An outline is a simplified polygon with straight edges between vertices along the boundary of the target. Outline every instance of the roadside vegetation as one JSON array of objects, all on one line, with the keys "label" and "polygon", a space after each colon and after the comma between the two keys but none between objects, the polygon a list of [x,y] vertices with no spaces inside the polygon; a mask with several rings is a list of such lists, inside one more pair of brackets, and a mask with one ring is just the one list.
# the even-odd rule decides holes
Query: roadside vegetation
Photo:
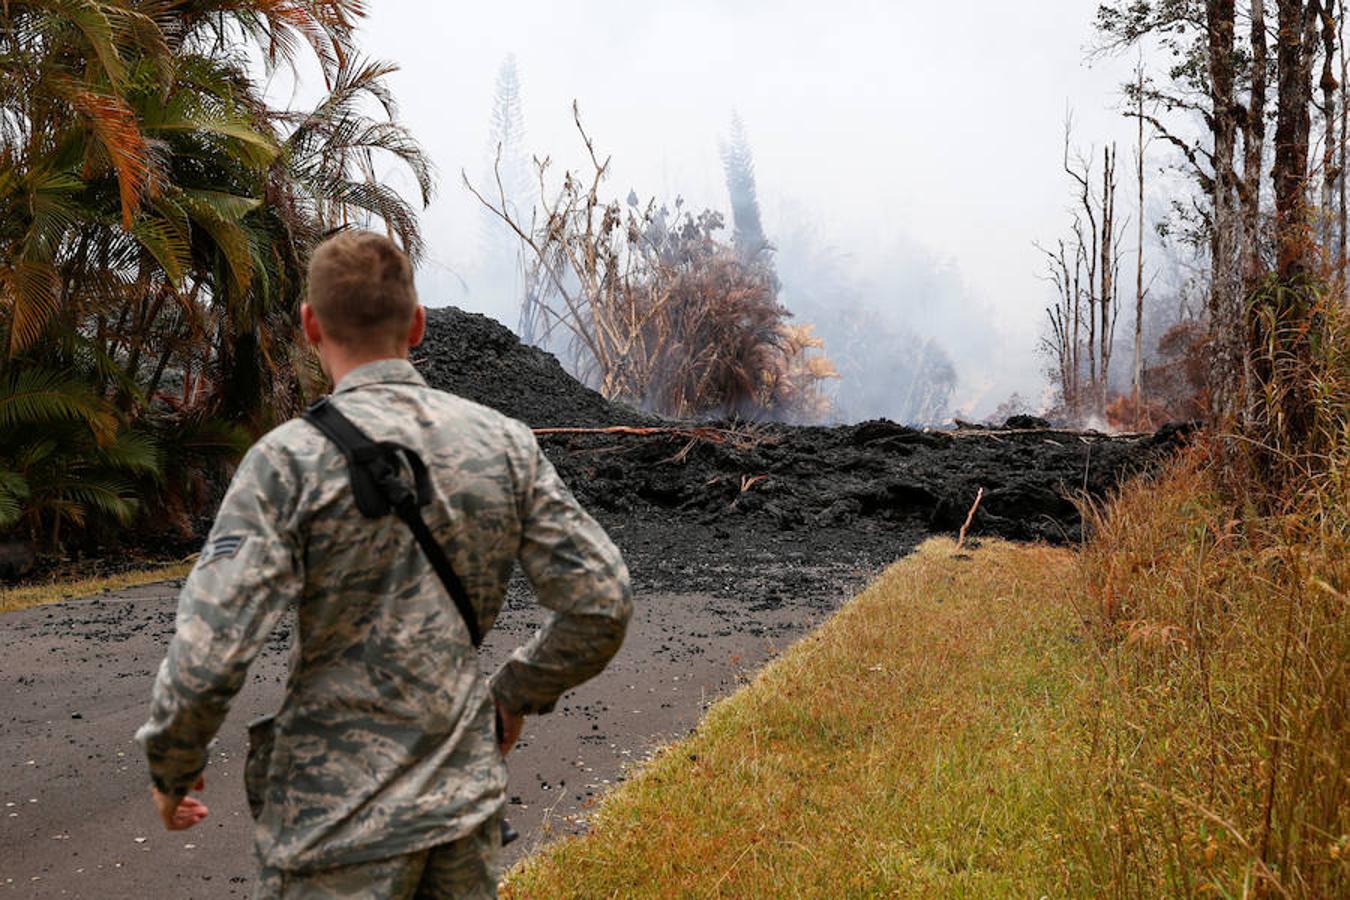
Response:
[{"label": "roadside vegetation", "polygon": [[591,833],[544,848],[509,874],[507,897],[752,896],[772,891],[787,896],[1343,896],[1350,888],[1350,619],[1350,471],[1343,442],[1335,466],[1291,507],[1267,515],[1230,499],[1212,451],[1198,447],[1158,479],[1137,481],[1095,515],[1096,535],[1081,552],[991,542],[965,556],[947,539],[929,541],[731,697],[715,705],[694,735],[669,745],[596,809]]},{"label": "roadside vegetation", "polygon": [[1350,893],[1350,416],[1350,321],[1333,292],[1285,286],[1272,277],[1253,304],[1298,305],[1316,327],[1298,336],[1272,334],[1249,351],[1248,364],[1262,380],[1237,431],[1205,435],[1163,471],[1133,481],[1106,504],[1083,503],[1091,537],[1078,552],[991,542],[966,555],[948,540],[931,540],[731,697],[714,706],[694,735],[669,745],[597,808],[590,833],[546,847],[509,873],[506,894],[513,897],[754,896],[767,892],[804,896],[1018,896],[1337,897]]},{"label": "roadside vegetation", "polygon": [[949,539],[933,539],[891,569],[814,633],[790,648],[743,689],[714,706],[693,736],[673,743],[597,809],[591,834],[545,848],[512,872],[505,895],[518,897],[753,896],[768,894],[811,896],[968,894],[972,896],[1060,894],[1087,877],[1065,842],[1056,812],[1075,785],[1061,765],[1073,761],[1073,735],[1091,669],[1074,610],[1059,602],[1075,564],[1070,551],[990,542],[965,557]]},{"label": "roadside vegetation", "polygon": [[1086,627],[1095,677],[1078,742],[1089,763],[1080,802],[1085,816],[1073,839],[1096,883],[1131,896],[1346,896],[1350,881],[1350,595],[1350,443],[1341,443],[1332,469],[1292,494],[1286,506],[1269,513],[1233,500],[1210,451],[1196,451],[1155,484],[1138,484],[1096,516],[1097,535],[1082,553],[1069,589]]}]

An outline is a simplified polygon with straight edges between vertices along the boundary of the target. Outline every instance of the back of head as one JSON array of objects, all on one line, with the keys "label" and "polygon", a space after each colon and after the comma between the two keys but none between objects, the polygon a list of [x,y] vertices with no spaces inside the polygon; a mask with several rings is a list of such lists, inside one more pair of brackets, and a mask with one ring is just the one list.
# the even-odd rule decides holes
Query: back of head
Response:
[{"label": "back of head", "polygon": [[410,261],[391,239],[378,234],[360,231],[345,231],[323,242],[313,253],[309,264],[308,300],[326,337],[353,350],[399,354],[406,350],[409,332],[418,304]]}]

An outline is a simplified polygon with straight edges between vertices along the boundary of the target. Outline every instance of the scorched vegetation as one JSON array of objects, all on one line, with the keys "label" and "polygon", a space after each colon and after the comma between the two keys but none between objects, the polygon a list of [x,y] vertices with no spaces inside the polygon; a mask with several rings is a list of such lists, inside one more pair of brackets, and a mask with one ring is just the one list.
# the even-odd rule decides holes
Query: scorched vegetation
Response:
[{"label": "scorched vegetation", "polygon": [[727,164],[740,187],[741,205],[734,205],[736,237],[730,244],[717,238],[724,225],[720,212],[686,210],[681,199],[666,205],[631,194],[624,201],[602,198],[602,187],[611,162],[598,153],[574,106],[575,125],[588,153],[590,171],[563,173],[561,186],[551,190],[548,180],[549,159],[537,163],[538,195],[548,199],[527,214],[516,209],[507,192],[499,159],[494,186],[486,191],[465,183],[478,199],[514,232],[528,251],[528,276],[522,305],[521,332],[527,342],[568,348],[577,377],[606,397],[674,417],[718,416],[817,422],[829,411],[821,383],[838,375],[809,324],[790,323],[790,312],[778,302],[778,281],[772,263],[772,249],[758,228],[751,172],[745,159],[728,156]]}]

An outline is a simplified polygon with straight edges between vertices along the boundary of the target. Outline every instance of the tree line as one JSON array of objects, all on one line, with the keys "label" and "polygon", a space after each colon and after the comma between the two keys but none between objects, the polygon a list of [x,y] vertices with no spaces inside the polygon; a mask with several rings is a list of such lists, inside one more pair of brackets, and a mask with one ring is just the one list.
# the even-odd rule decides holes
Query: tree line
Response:
[{"label": "tree line", "polygon": [[[1139,119],[1137,167],[1140,227],[1143,223],[1145,128],[1168,148],[1194,193],[1173,199],[1163,229],[1208,263],[1200,343],[1192,351],[1203,363],[1200,402],[1215,427],[1243,435],[1258,469],[1299,472],[1337,439],[1346,413],[1344,385],[1324,377],[1344,364],[1344,351],[1331,337],[1330,322],[1344,313],[1347,293],[1347,69],[1342,0],[1132,0],[1101,4],[1095,19],[1103,53],[1144,48],[1162,66],[1124,86],[1127,115]],[[1066,408],[1102,412],[1108,399],[1110,334],[1120,303],[1116,162],[1108,147],[1095,181],[1086,159],[1072,160],[1066,150],[1065,168],[1074,179],[1077,212],[1071,237],[1047,249],[1058,297],[1050,309],[1051,333],[1047,343]],[[1147,290],[1140,257],[1136,281],[1136,348]]]}]

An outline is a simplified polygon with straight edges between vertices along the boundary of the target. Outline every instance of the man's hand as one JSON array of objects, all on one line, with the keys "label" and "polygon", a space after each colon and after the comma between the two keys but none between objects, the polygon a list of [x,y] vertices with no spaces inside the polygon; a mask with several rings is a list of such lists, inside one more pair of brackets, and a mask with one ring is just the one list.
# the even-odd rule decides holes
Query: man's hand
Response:
[{"label": "man's hand", "polygon": [[497,702],[496,706],[497,724],[497,734],[500,752],[504,755],[508,754],[520,737],[523,727],[525,716],[510,711]]},{"label": "man's hand", "polygon": [[[208,807],[200,801],[192,797],[173,798],[152,787],[153,800],[167,831],[179,831],[191,828],[206,818],[209,812]],[[204,778],[199,778],[193,789],[199,791],[204,790]]]}]

